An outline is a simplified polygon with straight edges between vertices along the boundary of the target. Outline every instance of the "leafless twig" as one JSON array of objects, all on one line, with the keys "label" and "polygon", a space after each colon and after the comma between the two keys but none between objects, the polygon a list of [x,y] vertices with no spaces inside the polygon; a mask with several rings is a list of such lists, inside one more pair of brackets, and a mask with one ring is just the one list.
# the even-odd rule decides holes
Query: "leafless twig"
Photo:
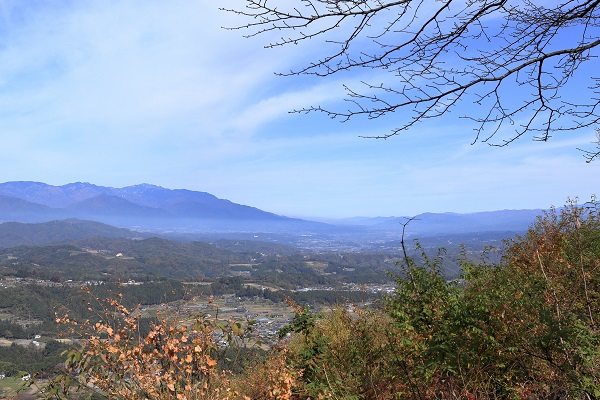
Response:
[{"label": "leafless twig", "polygon": [[[371,69],[391,73],[394,78],[383,83],[363,82],[362,89],[346,86],[348,109],[342,110],[314,105],[294,112],[322,112],[343,122],[360,115],[370,119],[393,115],[398,126],[390,132],[374,137],[386,139],[412,127],[419,122],[444,115],[462,106],[473,104],[460,116],[474,123],[475,136],[473,142],[481,141],[496,146],[505,146],[528,133],[536,140],[546,141],[559,132],[586,128],[600,123],[600,74],[579,68],[584,64],[592,68],[596,64],[600,40],[600,0],[564,0],[548,6],[543,0],[482,0],[464,1],[395,0],[245,0],[245,8],[227,10],[249,19],[247,24],[229,29],[244,29],[248,36],[277,33],[279,38],[265,47],[283,46],[320,38],[324,43],[325,55],[282,75],[307,74],[324,77],[351,70]],[[583,151],[588,161],[598,158],[600,151]]]}]

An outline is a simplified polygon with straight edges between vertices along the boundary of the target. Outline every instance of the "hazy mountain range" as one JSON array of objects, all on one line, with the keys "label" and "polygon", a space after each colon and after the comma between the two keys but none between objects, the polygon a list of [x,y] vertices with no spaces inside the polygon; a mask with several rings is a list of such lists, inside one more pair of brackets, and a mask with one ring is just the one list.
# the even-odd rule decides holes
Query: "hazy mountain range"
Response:
[{"label": "hazy mountain range", "polygon": [[61,186],[54,186],[37,182],[7,182],[0,184],[0,192],[3,212],[9,211],[34,215],[53,213],[57,215],[91,215],[120,216],[150,218],[167,218],[176,217],[214,219],[248,219],[277,220],[283,217],[251,207],[237,204],[216,197],[208,193],[182,189],[172,190],[148,184],[143,184],[119,188],[104,187],[86,183],[73,183]]},{"label": "hazy mountain range", "polygon": [[[406,218],[398,217],[358,217],[341,220],[312,221],[286,217],[246,205],[240,205],[205,192],[178,189],[174,190],[148,184],[143,184],[119,188],[106,187],[80,182],[57,186],[36,182],[19,181],[0,183],[0,222],[13,222],[36,223],[73,218],[96,221],[120,227],[143,231],[190,233],[262,233],[266,232],[307,237],[322,235],[345,237],[360,236],[365,240],[376,238],[386,240],[386,231],[397,237]],[[505,232],[523,232],[542,210],[503,210],[467,214],[445,213],[425,213],[417,216],[407,227],[407,235],[412,236],[423,236],[439,234],[500,231]]]},{"label": "hazy mountain range", "polygon": [[0,221],[35,222],[46,222],[52,220],[74,218],[97,221],[121,227],[133,228],[140,230],[180,231],[191,232],[238,231],[244,232],[285,230],[290,225],[301,227],[305,225],[320,224],[281,216],[249,206],[237,204],[227,200],[218,198],[208,193],[181,189],[173,190],[147,184],[143,184],[120,188],[105,187],[87,183],[73,183],[61,186],[54,186],[38,182],[8,182],[0,184]]}]

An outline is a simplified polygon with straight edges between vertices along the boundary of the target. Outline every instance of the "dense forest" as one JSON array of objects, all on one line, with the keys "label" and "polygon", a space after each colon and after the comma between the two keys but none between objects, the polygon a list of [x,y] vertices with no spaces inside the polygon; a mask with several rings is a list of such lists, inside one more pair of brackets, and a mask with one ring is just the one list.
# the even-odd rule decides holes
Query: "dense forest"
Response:
[{"label": "dense forest", "polygon": [[[286,253],[264,253],[253,251],[234,251],[223,248],[223,242],[218,243],[220,247],[204,242],[181,243],[159,238],[149,238],[141,240],[125,238],[106,238],[96,237],[62,244],[50,244],[39,246],[19,246],[0,250],[0,277],[34,278],[60,283],[69,280],[115,282],[131,279],[139,281],[152,281],[168,279],[210,281],[222,277],[239,275],[255,281],[278,283],[288,289],[319,284],[334,285],[341,282],[372,283],[391,280],[385,272],[397,271],[396,262],[399,258],[397,253],[354,253],[350,252],[302,253],[297,248],[295,254],[286,249]],[[253,246],[245,245],[245,249],[264,248],[259,243]]]},{"label": "dense forest", "polygon": [[64,359],[64,353],[69,349],[69,345],[63,344],[57,341],[51,340],[45,343],[44,349],[38,349],[34,346],[26,347],[20,345],[14,344],[8,347],[0,347],[0,370],[7,376],[15,376],[24,375],[30,373],[26,371],[37,371],[42,372],[46,376],[53,373],[59,373],[63,369]]}]

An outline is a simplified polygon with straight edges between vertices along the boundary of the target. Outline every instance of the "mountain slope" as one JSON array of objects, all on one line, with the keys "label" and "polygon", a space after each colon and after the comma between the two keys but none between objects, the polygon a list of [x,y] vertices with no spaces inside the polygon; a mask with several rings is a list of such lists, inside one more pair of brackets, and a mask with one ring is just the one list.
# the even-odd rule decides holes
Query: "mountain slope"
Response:
[{"label": "mountain slope", "polygon": [[101,194],[94,197],[83,200],[69,207],[69,209],[85,215],[123,216],[132,217],[154,218],[159,217],[165,218],[171,216],[168,212],[164,210],[156,208],[148,207],[134,203],[123,198],[112,195],[105,194]]},{"label": "mountain slope", "polygon": [[158,238],[139,239],[96,237],[89,237],[84,239],[69,241],[63,244],[58,244],[39,246],[20,246],[0,249],[0,270],[3,274],[46,279],[58,277],[62,280],[71,279],[75,280],[106,279],[118,280],[124,278],[145,279],[149,277],[182,279],[212,277],[230,273],[229,268],[230,264],[249,263],[252,256],[217,248],[211,244],[201,242],[181,243]]},{"label": "mountain slope", "polygon": [[65,217],[82,217],[115,223],[115,218],[141,219],[148,218],[160,218],[169,219],[176,218],[222,220],[291,221],[291,219],[248,206],[234,203],[228,200],[220,199],[208,193],[181,189],[172,190],[153,185],[143,184],[119,188],[106,187],[80,182],[59,186],[54,186],[38,182],[0,182],[0,195],[4,200],[0,204],[5,220],[12,218],[19,221],[19,216],[37,217],[41,220],[48,215],[61,215]]},{"label": "mountain slope", "polygon": [[15,222],[7,222],[0,224],[0,248],[6,248],[25,245],[30,246],[36,246],[95,237],[126,238],[143,237],[142,234],[125,229],[115,227],[92,221],[85,221],[74,219],[47,222],[43,223],[30,224]]},{"label": "mountain slope", "polygon": [[[6,221],[35,222],[39,222],[42,220],[49,220],[66,218],[70,216],[69,213],[64,210],[52,208],[45,205],[32,202],[19,198],[0,195],[0,223]],[[44,218],[40,219],[41,215]]]}]

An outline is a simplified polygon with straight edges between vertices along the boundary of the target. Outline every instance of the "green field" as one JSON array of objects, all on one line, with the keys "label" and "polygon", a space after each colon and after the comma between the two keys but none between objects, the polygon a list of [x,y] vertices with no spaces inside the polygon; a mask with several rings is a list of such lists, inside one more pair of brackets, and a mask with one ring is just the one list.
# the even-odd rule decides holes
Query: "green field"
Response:
[{"label": "green field", "polygon": [[14,395],[27,384],[27,383],[19,378],[15,377],[8,377],[0,380],[0,399],[12,397]]}]

